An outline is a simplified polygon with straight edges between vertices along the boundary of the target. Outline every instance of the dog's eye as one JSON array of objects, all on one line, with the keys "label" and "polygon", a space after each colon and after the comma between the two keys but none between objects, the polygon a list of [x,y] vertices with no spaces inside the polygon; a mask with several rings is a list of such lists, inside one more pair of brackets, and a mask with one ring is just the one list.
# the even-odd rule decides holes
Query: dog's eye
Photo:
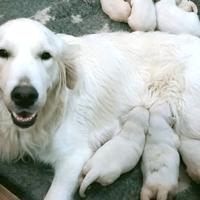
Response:
[{"label": "dog's eye", "polygon": [[0,57],[3,58],[9,58],[10,57],[10,53],[5,49],[0,49]]},{"label": "dog's eye", "polygon": [[40,58],[43,60],[48,60],[53,57],[51,55],[50,53],[45,51],[46,52],[42,52],[40,55]]}]

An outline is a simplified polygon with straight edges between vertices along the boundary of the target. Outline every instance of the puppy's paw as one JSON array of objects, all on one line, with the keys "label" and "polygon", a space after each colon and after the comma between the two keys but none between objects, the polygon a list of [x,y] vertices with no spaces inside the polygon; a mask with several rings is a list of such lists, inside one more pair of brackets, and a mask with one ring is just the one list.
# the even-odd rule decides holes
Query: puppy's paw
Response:
[{"label": "puppy's paw", "polygon": [[121,174],[121,170],[116,166],[106,161],[96,159],[95,155],[87,162],[82,171],[82,176],[80,186],[79,193],[81,197],[85,197],[85,192],[89,185],[96,181],[97,182],[104,186],[108,185],[114,182]]},{"label": "puppy's paw", "polygon": [[176,188],[177,190],[177,186],[176,184],[162,183],[154,183],[152,182],[151,184],[147,184],[143,185],[143,187],[141,193],[141,200],[149,200],[153,199],[158,200],[167,200],[172,199],[175,194]]}]

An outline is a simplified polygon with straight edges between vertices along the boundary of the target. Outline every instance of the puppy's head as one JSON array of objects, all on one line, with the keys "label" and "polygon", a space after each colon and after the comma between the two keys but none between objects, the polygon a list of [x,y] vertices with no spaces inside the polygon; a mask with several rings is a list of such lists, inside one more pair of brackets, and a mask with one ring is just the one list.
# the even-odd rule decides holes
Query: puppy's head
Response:
[{"label": "puppy's head", "polygon": [[55,34],[38,22],[28,19],[15,19],[17,20],[12,20],[4,24],[0,27],[0,87],[3,101],[10,112],[13,122],[18,126],[22,128],[27,128],[32,126],[36,122],[38,113],[46,104],[49,91],[53,90],[57,84],[64,81],[63,69],[59,63],[63,58],[64,44],[62,40]]}]

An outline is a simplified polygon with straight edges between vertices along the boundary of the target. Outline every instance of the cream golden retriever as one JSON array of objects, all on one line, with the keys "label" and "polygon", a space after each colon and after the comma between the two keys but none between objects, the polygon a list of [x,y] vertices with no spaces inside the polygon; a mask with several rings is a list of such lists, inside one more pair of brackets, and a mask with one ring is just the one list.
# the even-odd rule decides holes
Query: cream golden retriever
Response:
[{"label": "cream golden retriever", "polygon": [[123,173],[133,168],[142,155],[142,169],[144,177],[144,182],[141,194],[141,200],[166,200],[169,195],[173,195],[177,187],[179,171],[179,151],[187,167],[188,174],[195,180],[200,181],[200,105],[200,38],[188,35],[173,35],[159,32],[145,33],[141,32],[129,33],[122,32],[97,34],[80,37],[75,37],[64,35],[56,35],[39,23],[28,19],[18,19],[7,22],[0,27],[0,87],[1,91],[0,114],[0,155],[3,160],[12,160],[27,154],[46,163],[50,163],[55,169],[55,175],[51,186],[44,200],[72,200],[74,192],[80,183],[80,194],[84,195],[86,189],[93,181],[97,181],[104,185],[112,183]]}]

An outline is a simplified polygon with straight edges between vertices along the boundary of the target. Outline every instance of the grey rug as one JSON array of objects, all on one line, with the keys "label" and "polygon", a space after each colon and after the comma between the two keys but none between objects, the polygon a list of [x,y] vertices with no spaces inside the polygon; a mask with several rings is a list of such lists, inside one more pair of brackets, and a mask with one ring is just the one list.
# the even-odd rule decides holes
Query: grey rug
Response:
[{"label": "grey rug", "polygon": [[[130,31],[129,27],[125,24],[111,21],[102,11],[100,5],[99,0],[30,0],[0,0],[0,24],[10,19],[21,17],[27,17],[39,20],[52,30],[58,32],[76,35],[80,35],[105,31],[114,31],[125,30]],[[52,180],[53,175],[53,171],[50,166],[45,166],[39,163],[34,162],[29,158],[25,158],[25,160],[14,163],[4,163],[0,162],[0,183],[6,186],[23,200],[41,200],[44,196],[48,189]],[[140,200],[139,196],[142,183],[142,175],[140,169],[140,163],[130,172],[123,175],[113,184],[107,187],[103,187],[97,184],[93,184],[87,192],[86,200]],[[177,200],[200,200],[200,186],[191,181],[185,185],[183,184],[184,190],[178,193],[178,195],[174,198]],[[75,195],[75,200],[79,200],[80,198],[78,194]],[[200,6],[200,0],[194,1]]]}]

